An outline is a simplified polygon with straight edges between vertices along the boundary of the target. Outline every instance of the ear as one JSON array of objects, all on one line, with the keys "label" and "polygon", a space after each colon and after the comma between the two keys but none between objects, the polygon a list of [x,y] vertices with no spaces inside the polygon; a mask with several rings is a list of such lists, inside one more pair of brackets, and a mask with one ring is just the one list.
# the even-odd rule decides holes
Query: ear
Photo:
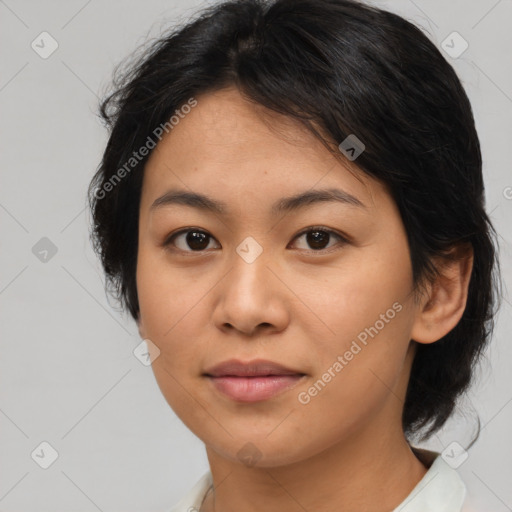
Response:
[{"label": "ear", "polygon": [[437,341],[450,332],[459,322],[463,314],[467,300],[469,283],[473,266],[473,249],[471,245],[458,246],[450,252],[450,259],[439,259],[434,262],[440,274],[433,283],[429,283],[419,303],[411,334],[411,339],[419,343],[428,344]]}]

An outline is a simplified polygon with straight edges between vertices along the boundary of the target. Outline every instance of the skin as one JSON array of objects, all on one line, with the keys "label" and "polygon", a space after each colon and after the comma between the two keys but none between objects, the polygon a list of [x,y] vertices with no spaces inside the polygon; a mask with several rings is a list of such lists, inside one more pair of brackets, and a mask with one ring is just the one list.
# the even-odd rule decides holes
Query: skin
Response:
[{"label": "skin", "polygon": [[[398,507],[428,470],[414,455],[403,434],[400,420],[416,343],[433,343],[457,325],[465,307],[472,255],[445,266],[437,282],[427,285],[419,298],[414,294],[411,263],[405,230],[395,203],[385,186],[360,172],[354,162],[334,157],[313,135],[295,122],[246,101],[235,88],[197,96],[198,104],[159,142],[146,165],[140,206],[137,287],[140,306],[139,333],[161,351],[151,366],[166,401],[188,428],[204,442],[215,486],[201,506],[202,512],[304,511],[333,512],[343,503],[343,512],[380,512]],[[272,360],[307,374],[296,387],[262,402],[239,403],[220,394],[203,374],[208,367],[231,358]],[[297,397],[317,382],[364,329],[374,325],[397,301],[403,308],[305,405]],[[269,208],[277,200],[306,190],[339,187],[359,199],[366,207],[330,202],[317,203],[300,210],[272,216]],[[227,204],[228,214],[220,215],[176,203],[150,211],[151,204],[171,188],[206,194]],[[186,232],[165,247],[170,235],[188,227],[209,234],[198,252],[186,242]],[[254,238],[264,251],[249,265],[235,250],[246,236]],[[300,231],[320,225],[348,238],[345,244],[332,233],[313,246]],[[237,453],[243,448],[260,457],[252,465],[241,459]]]}]

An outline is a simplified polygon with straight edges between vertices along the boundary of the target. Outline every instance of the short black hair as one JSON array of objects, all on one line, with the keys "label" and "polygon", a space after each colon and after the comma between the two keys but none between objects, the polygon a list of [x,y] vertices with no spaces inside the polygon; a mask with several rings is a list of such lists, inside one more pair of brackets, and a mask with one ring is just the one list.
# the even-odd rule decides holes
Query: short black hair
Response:
[{"label": "short black hair", "polygon": [[126,164],[137,150],[146,144],[150,136],[193,97],[235,85],[246,99],[303,123],[329,150],[340,155],[338,145],[353,133],[366,145],[356,162],[361,171],[387,185],[398,207],[407,233],[415,286],[437,276],[433,257],[446,257],[452,247],[472,246],[474,259],[466,308],[458,325],[444,337],[433,344],[417,344],[401,420],[405,435],[426,439],[443,426],[455,408],[458,397],[469,388],[479,358],[491,336],[500,283],[496,233],[486,213],[481,152],[470,102],[454,69],[420,28],[396,14],[353,0],[237,0],[220,3],[202,10],[194,19],[154,41],[135,61],[115,73],[114,88],[100,103],[100,115],[111,133],[103,157],[87,192],[94,221],[91,238],[107,277],[107,288],[137,321],[139,312],[136,284],[139,209],[144,166],[151,152],[127,170]]}]

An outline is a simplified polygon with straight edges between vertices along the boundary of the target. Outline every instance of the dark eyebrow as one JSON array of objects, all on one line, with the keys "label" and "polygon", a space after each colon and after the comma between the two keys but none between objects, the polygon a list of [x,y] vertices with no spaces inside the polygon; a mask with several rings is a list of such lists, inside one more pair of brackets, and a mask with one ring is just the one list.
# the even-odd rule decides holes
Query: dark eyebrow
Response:
[{"label": "dark eyebrow", "polygon": [[[359,199],[345,191],[339,189],[332,188],[320,190],[311,190],[278,200],[271,208],[271,214],[276,215],[281,213],[293,211],[321,202],[338,202],[349,205],[363,208],[367,208]],[[178,190],[170,190],[163,195],[155,200],[150,207],[150,212],[170,204],[179,204],[191,207],[224,215],[228,213],[227,205],[223,202],[214,199],[202,194]]]}]

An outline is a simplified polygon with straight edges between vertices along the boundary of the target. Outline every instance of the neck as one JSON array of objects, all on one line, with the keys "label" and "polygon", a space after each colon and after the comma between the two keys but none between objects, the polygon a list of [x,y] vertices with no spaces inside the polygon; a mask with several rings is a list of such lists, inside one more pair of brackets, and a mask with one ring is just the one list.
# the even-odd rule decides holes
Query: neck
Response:
[{"label": "neck", "polygon": [[384,431],[380,422],[363,432],[359,432],[326,450],[299,462],[283,466],[261,467],[247,467],[237,462],[226,459],[207,446],[207,452],[214,484],[204,501],[200,512],[228,512],[239,510],[246,512],[255,512],[263,510],[270,512],[313,510],[317,512],[339,512],[341,503],[343,512],[379,512],[396,508],[409,494],[426,473],[427,469],[414,454],[400,429]]}]

